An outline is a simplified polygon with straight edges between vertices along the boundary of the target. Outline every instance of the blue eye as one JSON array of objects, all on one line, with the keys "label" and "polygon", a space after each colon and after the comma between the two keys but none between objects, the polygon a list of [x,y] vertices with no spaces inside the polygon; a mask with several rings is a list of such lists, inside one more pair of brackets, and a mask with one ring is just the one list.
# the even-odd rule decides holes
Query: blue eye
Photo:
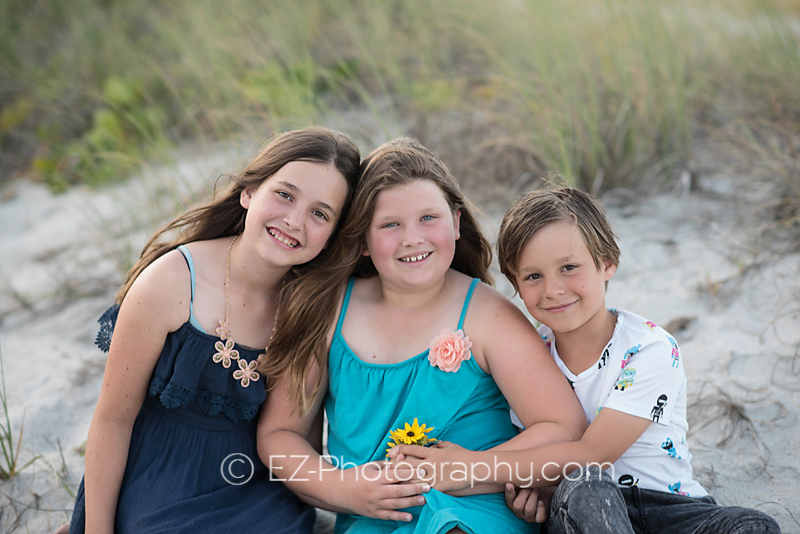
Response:
[{"label": "blue eye", "polygon": [[398,223],[391,222],[393,223],[388,223],[382,226],[382,228],[392,228],[398,225],[396,224]]},{"label": "blue eye", "polygon": [[421,218],[422,221],[429,221],[434,219],[434,216],[430,215],[426,215]]}]

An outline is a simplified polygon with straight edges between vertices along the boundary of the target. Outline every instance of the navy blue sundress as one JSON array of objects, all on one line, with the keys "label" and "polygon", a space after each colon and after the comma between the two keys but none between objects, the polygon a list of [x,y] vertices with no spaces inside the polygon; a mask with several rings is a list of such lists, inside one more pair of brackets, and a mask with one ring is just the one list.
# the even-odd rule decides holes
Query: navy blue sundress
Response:
[{"label": "navy blue sundress", "polygon": [[[311,533],[315,518],[314,508],[301,503],[280,481],[271,480],[270,472],[259,459],[256,447],[257,412],[267,396],[263,378],[242,370],[235,359],[228,368],[211,359],[219,350],[220,338],[205,332],[196,320],[192,311],[189,321],[168,336],[150,382],[148,394],[134,424],[128,458],[117,506],[115,530],[116,534],[181,533]],[[85,529],[84,481],[79,486],[69,534],[83,533]],[[116,305],[102,316],[98,345],[107,350],[118,310]],[[241,360],[253,363],[263,351],[235,345]],[[191,256],[185,247],[180,247],[191,272],[193,301],[195,286],[195,274]]]}]

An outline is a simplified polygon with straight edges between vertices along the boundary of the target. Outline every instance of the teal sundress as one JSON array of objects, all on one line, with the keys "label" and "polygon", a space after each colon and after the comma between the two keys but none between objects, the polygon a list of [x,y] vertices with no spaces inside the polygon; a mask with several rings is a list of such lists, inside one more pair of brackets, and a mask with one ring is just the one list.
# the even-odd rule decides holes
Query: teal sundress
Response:
[{"label": "teal sundress", "polygon": [[[429,437],[455,443],[471,450],[485,450],[511,439],[517,433],[510,420],[508,404],[491,376],[483,371],[473,358],[465,360],[457,372],[446,372],[430,364],[427,350],[407,360],[394,364],[374,364],[362,361],[351,349],[341,334],[355,278],[348,285],[329,355],[329,386],[325,402],[329,425],[328,450],[333,464],[344,468],[385,459],[391,432],[414,421],[434,428]],[[538,532],[538,526],[516,518],[506,505],[503,492],[457,498],[432,489],[425,495],[427,504],[404,509],[415,517],[413,522],[389,521],[344,514],[338,515],[334,534],[375,533],[408,533],[443,534],[456,527],[473,534],[493,532],[516,533]],[[471,297],[478,280],[474,279],[467,293],[456,329],[462,329]]]}]

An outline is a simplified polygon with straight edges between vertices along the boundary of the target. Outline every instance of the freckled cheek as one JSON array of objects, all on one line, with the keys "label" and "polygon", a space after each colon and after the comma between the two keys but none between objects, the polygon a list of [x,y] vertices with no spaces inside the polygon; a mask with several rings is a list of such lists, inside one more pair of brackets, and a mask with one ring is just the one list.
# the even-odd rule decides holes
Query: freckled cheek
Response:
[{"label": "freckled cheek", "polygon": [[398,247],[389,240],[373,239],[367,242],[367,247],[371,256],[381,258],[393,256],[393,252]]},{"label": "freckled cheek", "polygon": [[330,238],[333,232],[333,227],[328,227],[319,230],[319,231],[314,232],[313,237],[315,241],[319,243],[319,246],[323,246]]},{"label": "freckled cheek", "polygon": [[270,221],[278,217],[279,215],[275,209],[268,206],[261,206],[260,208],[256,206],[252,206],[247,212],[247,218],[251,222],[260,224],[262,227]]}]

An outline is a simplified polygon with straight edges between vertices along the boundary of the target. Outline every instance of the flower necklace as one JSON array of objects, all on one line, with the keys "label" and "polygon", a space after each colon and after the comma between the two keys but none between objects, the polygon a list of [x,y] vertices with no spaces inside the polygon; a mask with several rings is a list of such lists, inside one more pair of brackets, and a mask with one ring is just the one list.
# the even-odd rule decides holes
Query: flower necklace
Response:
[{"label": "flower necklace", "polygon": [[[225,318],[219,321],[219,326],[215,331],[221,340],[215,343],[216,352],[211,359],[215,363],[221,363],[224,368],[230,368],[232,360],[237,362],[239,368],[233,372],[233,378],[241,382],[242,387],[248,387],[251,382],[256,382],[260,379],[260,375],[255,369],[265,354],[260,354],[257,359],[247,362],[244,358],[240,358],[239,352],[233,348],[235,343],[231,337],[229,314],[229,285],[230,263],[232,248],[239,235],[233,238],[227,251],[225,286]],[[276,332],[282,295],[285,284],[285,275],[282,282],[272,329],[268,344],[271,342]]]}]

